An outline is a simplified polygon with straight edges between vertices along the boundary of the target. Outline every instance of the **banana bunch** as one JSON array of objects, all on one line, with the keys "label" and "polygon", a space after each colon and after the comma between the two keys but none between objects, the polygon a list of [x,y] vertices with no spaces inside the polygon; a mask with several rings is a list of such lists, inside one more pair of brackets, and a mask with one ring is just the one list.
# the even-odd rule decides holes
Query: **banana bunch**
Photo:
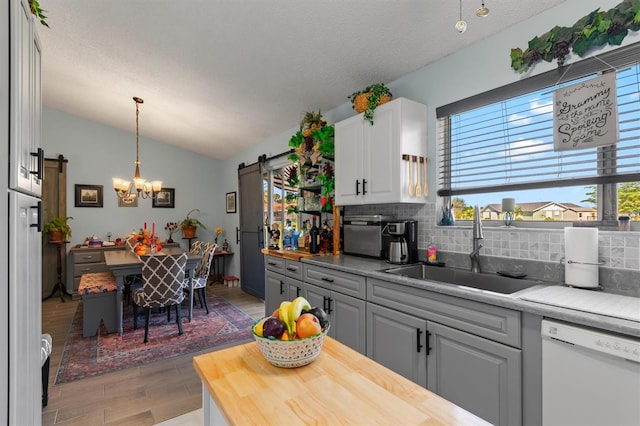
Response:
[{"label": "banana bunch", "polygon": [[308,301],[303,297],[299,296],[292,301],[282,301],[279,308],[279,313],[280,321],[286,325],[288,335],[292,338],[294,338],[296,331],[296,322],[302,313],[311,310],[311,307]]}]

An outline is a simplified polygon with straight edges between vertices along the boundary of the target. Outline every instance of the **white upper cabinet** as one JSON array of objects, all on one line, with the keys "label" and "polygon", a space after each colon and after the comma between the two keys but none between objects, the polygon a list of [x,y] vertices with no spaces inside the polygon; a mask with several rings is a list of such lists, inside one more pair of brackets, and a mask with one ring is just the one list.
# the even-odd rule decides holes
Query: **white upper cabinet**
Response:
[{"label": "white upper cabinet", "polygon": [[[399,98],[377,107],[374,114],[374,126],[363,119],[363,113],[335,124],[335,203],[339,206],[348,205],[394,203],[425,203],[424,193],[411,195],[408,186],[419,182],[424,189],[424,166],[420,165],[420,173],[418,177],[416,161],[410,162],[402,157],[426,158],[427,146],[426,121],[427,117],[426,106],[404,98]],[[410,166],[412,179],[410,183]]]},{"label": "white upper cabinet", "polygon": [[10,188],[37,196],[41,196],[41,182],[43,175],[43,155],[40,138],[41,134],[40,126],[41,118],[41,52],[39,40],[35,32],[34,23],[27,0],[10,2],[10,20],[13,28],[10,46],[10,141],[9,145],[10,157]]}]

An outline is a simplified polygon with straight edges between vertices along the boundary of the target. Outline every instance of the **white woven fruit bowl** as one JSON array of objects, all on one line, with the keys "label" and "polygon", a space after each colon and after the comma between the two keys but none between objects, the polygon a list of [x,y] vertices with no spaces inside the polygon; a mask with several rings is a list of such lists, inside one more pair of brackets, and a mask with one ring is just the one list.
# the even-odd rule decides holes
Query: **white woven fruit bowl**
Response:
[{"label": "white woven fruit bowl", "polygon": [[314,361],[319,355],[321,351],[324,339],[330,328],[330,324],[327,324],[322,333],[306,338],[291,340],[280,340],[271,338],[261,337],[255,333],[255,326],[264,319],[259,319],[252,327],[252,333],[259,347],[262,354],[268,362],[278,367],[287,368],[294,368],[306,365]]}]

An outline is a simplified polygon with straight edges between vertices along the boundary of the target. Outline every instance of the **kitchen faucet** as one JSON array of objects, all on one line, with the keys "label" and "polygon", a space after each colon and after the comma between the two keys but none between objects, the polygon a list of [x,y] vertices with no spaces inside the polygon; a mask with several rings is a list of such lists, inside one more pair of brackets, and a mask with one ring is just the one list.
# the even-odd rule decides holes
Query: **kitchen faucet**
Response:
[{"label": "kitchen faucet", "polygon": [[483,231],[479,208],[477,204],[474,208],[473,227],[472,244],[473,246],[472,251],[469,255],[471,262],[471,271],[477,273],[481,273],[480,258],[480,249],[484,246],[480,242],[483,238]]}]

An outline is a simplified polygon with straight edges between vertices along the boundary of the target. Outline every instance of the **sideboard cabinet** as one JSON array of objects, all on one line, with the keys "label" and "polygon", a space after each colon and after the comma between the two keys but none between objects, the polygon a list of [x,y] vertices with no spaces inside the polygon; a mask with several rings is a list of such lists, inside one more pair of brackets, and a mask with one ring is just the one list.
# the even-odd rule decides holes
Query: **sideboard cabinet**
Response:
[{"label": "sideboard cabinet", "polygon": [[[83,274],[90,273],[103,272],[108,271],[105,261],[104,254],[106,251],[119,250],[124,250],[125,246],[98,247],[76,246],[70,249],[68,259],[69,264],[67,270],[66,290],[74,298],[78,298],[78,288],[80,279]],[[163,243],[163,247],[179,247],[179,243]]]}]

